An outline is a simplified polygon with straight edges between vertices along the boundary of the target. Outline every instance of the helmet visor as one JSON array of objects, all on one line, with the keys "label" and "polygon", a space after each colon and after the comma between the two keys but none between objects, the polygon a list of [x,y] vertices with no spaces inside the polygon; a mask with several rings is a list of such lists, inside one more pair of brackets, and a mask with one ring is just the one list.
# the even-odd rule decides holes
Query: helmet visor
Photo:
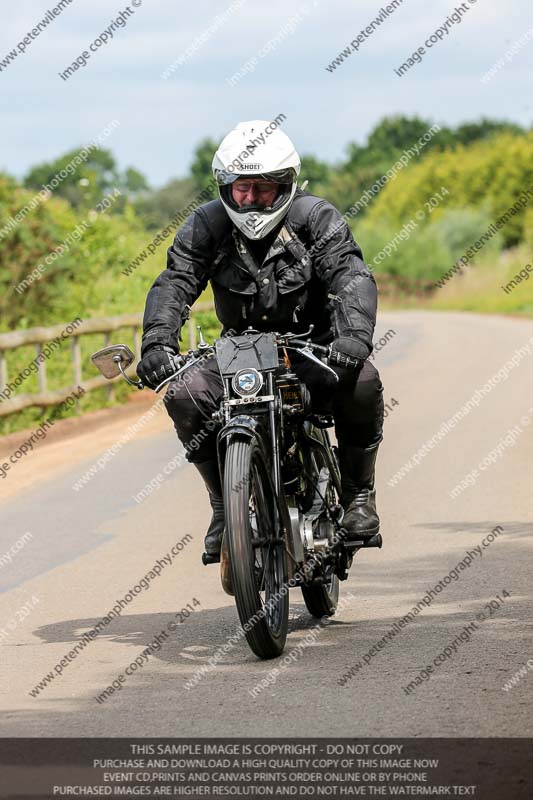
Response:
[{"label": "helmet visor", "polygon": [[216,180],[219,186],[229,185],[233,183],[238,179],[242,180],[251,179],[259,179],[264,181],[273,182],[280,184],[291,184],[297,178],[294,168],[292,168],[270,172],[260,173],[250,171],[250,173],[242,172],[234,172],[227,170],[217,170],[216,176]]},{"label": "helmet visor", "polygon": [[293,183],[278,184],[278,191],[271,205],[266,205],[263,203],[258,202],[251,204],[240,206],[233,197],[232,184],[219,185],[219,190],[220,196],[224,203],[235,212],[239,214],[245,214],[251,212],[257,212],[270,214],[275,212],[284,205],[291,195]]}]

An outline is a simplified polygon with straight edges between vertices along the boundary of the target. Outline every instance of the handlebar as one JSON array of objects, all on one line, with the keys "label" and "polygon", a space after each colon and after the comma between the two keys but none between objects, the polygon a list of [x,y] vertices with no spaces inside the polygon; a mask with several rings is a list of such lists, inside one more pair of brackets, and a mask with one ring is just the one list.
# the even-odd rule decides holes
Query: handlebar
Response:
[{"label": "handlebar", "polygon": [[314,343],[308,340],[303,340],[298,338],[290,339],[291,343],[291,346],[295,344],[304,347],[308,347],[314,351],[322,354],[325,356],[329,356],[330,352],[330,346],[325,346]]},{"label": "handlebar", "polygon": [[325,346],[297,338],[290,338],[291,346],[295,345],[300,345],[303,349],[307,349],[320,354],[326,359],[326,363],[330,366],[336,366],[356,369],[360,366],[361,360],[333,350],[331,345]]},{"label": "handlebar", "polygon": [[[284,334],[276,334],[277,346],[296,350],[300,353],[314,362],[319,366],[328,371],[338,380],[338,374],[330,367],[337,366],[356,370],[362,362],[358,359],[332,350],[331,344],[326,346],[315,343],[308,339],[303,339],[296,335],[290,333]],[[166,384],[173,380],[185,369],[191,366],[206,355],[214,355],[215,347],[204,342],[202,337],[200,346],[195,350],[190,350],[183,354],[179,353],[172,357],[176,369],[175,373],[168,377],[154,390],[158,393]],[[312,324],[309,330],[304,335],[312,332],[314,326]],[[250,333],[257,332],[250,329]],[[144,388],[141,384],[138,388]],[[323,360],[316,355],[321,356]]]}]

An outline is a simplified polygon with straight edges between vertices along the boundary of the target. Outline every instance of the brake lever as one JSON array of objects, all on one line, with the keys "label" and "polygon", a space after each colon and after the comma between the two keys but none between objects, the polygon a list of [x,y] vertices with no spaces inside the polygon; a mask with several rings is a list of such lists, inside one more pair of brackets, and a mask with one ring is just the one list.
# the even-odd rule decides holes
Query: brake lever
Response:
[{"label": "brake lever", "polygon": [[301,339],[307,337],[311,335],[315,327],[315,326],[312,322],[309,327],[308,331],[302,333],[298,333],[294,334],[290,332],[280,337],[286,341],[296,338]]},{"label": "brake lever", "polygon": [[[157,394],[166,384],[175,379],[183,372],[191,366],[204,359],[204,355],[203,353],[188,359],[178,370],[158,385],[154,390]],[[177,354],[174,359],[175,363],[183,362],[184,356],[180,354]],[[213,346],[205,344],[204,346],[204,350]],[[213,353],[214,355],[214,348]]]},{"label": "brake lever", "polygon": [[307,358],[315,363],[319,366],[331,373],[334,377],[336,381],[339,381],[339,377],[335,371],[328,365],[319,359],[313,352],[310,347],[307,346],[303,348],[294,347],[288,344],[286,348],[295,350],[303,355]]}]

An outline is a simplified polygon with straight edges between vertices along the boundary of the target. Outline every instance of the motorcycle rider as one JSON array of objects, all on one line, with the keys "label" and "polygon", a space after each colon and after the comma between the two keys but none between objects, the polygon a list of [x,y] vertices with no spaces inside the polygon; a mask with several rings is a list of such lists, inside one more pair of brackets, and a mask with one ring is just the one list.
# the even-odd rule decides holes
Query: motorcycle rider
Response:
[{"label": "motorcycle rider", "polygon": [[[334,414],[342,488],[341,503],[345,511],[343,522],[348,542],[374,536],[379,530],[374,481],[376,456],[382,436],[383,412],[383,388],[376,368],[366,360],[371,353],[377,306],[377,286],[344,219],[333,205],[296,187],[301,164],[293,143],[275,124],[260,120],[239,123],[222,141],[211,163],[220,198],[201,205],[187,217],[168,251],[167,268],[158,276],[148,293],[144,317],[141,359],[136,370],[143,383],[153,388],[176,371],[170,358],[179,351],[178,336],[193,303],[211,281],[217,317],[223,326],[222,333],[241,333],[251,325],[256,330],[301,333],[314,323],[313,341],[331,345],[336,352],[359,362],[358,370],[337,366],[338,382],[310,362],[291,356],[293,369],[309,387],[314,411]],[[216,429],[210,415],[221,406],[223,383],[214,357],[170,383],[164,401],[181,443],[205,482],[213,513],[205,539],[206,553],[215,557],[219,554],[224,526],[222,490],[216,452]]]}]

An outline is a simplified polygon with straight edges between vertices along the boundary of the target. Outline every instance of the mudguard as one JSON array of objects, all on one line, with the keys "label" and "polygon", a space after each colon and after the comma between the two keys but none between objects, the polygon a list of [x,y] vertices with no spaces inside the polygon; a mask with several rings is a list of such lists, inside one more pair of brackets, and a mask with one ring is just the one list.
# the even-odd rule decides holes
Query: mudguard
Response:
[{"label": "mudguard", "polygon": [[242,414],[234,416],[222,429],[217,436],[217,451],[221,474],[223,481],[226,448],[229,440],[236,434],[243,435],[249,438],[257,438],[260,444],[261,449],[267,464],[270,461],[266,438],[267,432],[262,421],[249,415]]}]

